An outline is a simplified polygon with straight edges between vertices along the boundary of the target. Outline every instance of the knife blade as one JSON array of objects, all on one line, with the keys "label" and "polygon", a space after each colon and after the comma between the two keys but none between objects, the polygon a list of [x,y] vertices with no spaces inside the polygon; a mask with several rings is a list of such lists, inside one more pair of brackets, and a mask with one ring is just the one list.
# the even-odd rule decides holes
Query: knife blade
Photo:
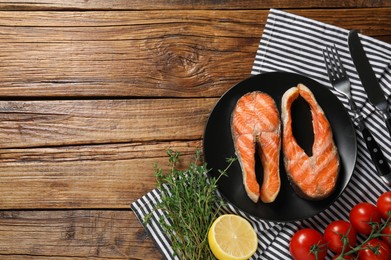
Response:
[{"label": "knife blade", "polygon": [[372,68],[366,55],[357,32],[356,30],[351,30],[348,35],[348,44],[351,57],[358,73],[363,86],[367,94],[369,100],[375,107],[378,112],[382,115],[387,127],[388,131],[391,137],[391,116],[389,112],[388,103]]}]

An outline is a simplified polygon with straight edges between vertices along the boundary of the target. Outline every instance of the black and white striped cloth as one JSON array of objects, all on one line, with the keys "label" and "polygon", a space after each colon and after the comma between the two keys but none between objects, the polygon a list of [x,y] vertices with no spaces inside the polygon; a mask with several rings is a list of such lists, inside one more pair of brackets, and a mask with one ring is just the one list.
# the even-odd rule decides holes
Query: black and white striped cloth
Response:
[{"label": "black and white striped cloth", "polygon": [[[331,89],[322,54],[322,50],[328,45],[335,44],[342,57],[342,61],[348,73],[352,86],[352,93],[356,104],[363,113],[367,126],[381,147],[387,159],[391,162],[391,139],[382,118],[368,101],[350,56],[347,41],[348,30],[340,28],[279,10],[271,9],[268,18],[256,55],[251,74],[257,74],[272,71],[283,71],[292,72],[308,76],[323,84]],[[363,201],[375,203],[378,196],[382,193],[391,190],[375,175],[375,169],[361,134],[357,128],[358,153],[356,166],[350,183],[340,198],[327,209],[315,216],[305,220],[287,223],[274,223],[262,221],[237,210],[230,206],[226,207],[225,212],[238,214],[246,218],[252,223],[258,234],[259,242],[259,247],[252,259],[291,259],[289,252],[289,241],[291,237],[299,228],[308,227],[316,229],[322,233],[329,222],[339,219],[349,220],[349,210],[356,204]],[[365,50],[382,88],[388,97],[391,93],[391,45],[363,35],[359,35]],[[169,242],[161,230],[158,220],[163,213],[158,211],[153,213],[152,222],[145,227],[166,259],[176,259],[173,255]],[[141,222],[159,200],[159,190],[153,190],[130,205],[132,209]],[[346,99],[332,90],[340,99],[348,110],[350,109]],[[331,251],[327,257],[332,258]]]}]

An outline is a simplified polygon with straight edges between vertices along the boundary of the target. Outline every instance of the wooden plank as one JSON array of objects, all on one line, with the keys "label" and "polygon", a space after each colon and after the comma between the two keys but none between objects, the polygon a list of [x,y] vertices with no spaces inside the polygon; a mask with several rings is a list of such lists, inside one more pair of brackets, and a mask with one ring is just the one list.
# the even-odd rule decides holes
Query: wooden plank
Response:
[{"label": "wooden plank", "polygon": [[105,259],[163,259],[161,255],[138,221],[134,214],[130,211],[75,210],[77,211],[0,211],[0,259],[60,259],[65,258],[80,259],[84,258]]},{"label": "wooden plank", "polygon": [[[213,10],[188,10],[176,11],[72,12],[0,12],[0,43],[2,47],[0,78],[0,96],[9,98],[24,97],[78,97],[95,96],[112,97],[116,96],[161,97],[219,97],[230,87],[249,75],[255,54],[269,10],[249,10],[235,11]],[[389,40],[391,36],[391,8],[375,8],[371,9],[338,9],[292,10],[290,12],[346,28],[356,28],[365,34]]]},{"label": "wooden plank", "polygon": [[8,140],[0,142],[0,148],[37,147],[89,144],[138,142],[172,140],[192,140],[201,139],[208,116],[218,99],[213,98],[207,99],[154,99],[98,100],[21,101],[0,101],[0,140]]},{"label": "wooden plank", "polygon": [[310,0],[305,1],[295,0],[286,1],[274,0],[265,1],[259,0],[255,1],[249,0],[236,0],[224,1],[204,0],[196,1],[176,0],[172,1],[158,0],[149,1],[137,0],[127,1],[129,0],[96,0],[92,1],[80,0],[64,1],[58,0],[54,0],[43,2],[40,0],[24,1],[26,0],[14,0],[11,2],[0,2],[0,10],[65,10],[69,9],[96,10],[130,10],[166,9],[170,10],[175,9],[269,9],[270,7],[277,8],[318,8],[322,7],[331,8],[344,7],[342,8],[371,7],[380,7],[391,6],[390,0],[380,1],[350,1],[330,0],[326,1]]},{"label": "wooden plank", "polygon": [[0,96],[159,96],[203,97],[208,96],[218,97],[231,86],[249,75],[262,30],[261,19],[266,19],[266,11],[260,16],[248,18],[246,12],[241,15],[234,12],[189,11],[185,12],[166,12],[108,12],[103,14],[99,12],[76,12],[0,12],[0,21],[7,25],[0,27],[0,43],[5,47],[0,55],[3,67],[0,73]]},{"label": "wooden plank", "polygon": [[34,209],[57,208],[112,208],[127,209],[131,203],[156,187],[156,181],[154,175],[154,167],[156,163],[165,170],[168,166],[167,148],[181,152],[181,164],[177,167],[186,167],[195,154],[196,149],[201,149],[201,141],[190,141],[188,142],[138,143],[126,144],[116,144],[47,148],[23,149],[0,149],[0,209]]}]

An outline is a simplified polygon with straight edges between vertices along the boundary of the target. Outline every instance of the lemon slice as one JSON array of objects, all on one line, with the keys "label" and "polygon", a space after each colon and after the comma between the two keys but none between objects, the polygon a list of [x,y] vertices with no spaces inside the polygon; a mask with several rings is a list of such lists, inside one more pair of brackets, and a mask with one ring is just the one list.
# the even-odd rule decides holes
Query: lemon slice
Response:
[{"label": "lemon slice", "polygon": [[249,259],[255,252],[258,245],[258,241],[256,233],[250,223],[245,219],[239,216],[231,214],[225,214],[217,218],[212,224],[208,232],[208,240],[210,248],[215,257],[220,260],[230,260]]}]

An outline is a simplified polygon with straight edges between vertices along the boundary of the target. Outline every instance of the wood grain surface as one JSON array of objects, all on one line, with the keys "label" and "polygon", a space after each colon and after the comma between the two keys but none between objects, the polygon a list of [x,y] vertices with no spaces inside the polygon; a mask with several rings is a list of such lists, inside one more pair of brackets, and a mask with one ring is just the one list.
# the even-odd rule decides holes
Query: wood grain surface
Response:
[{"label": "wood grain surface", "polygon": [[69,211],[55,210],[53,211],[10,211],[0,212],[0,255],[1,259],[73,259],[91,258],[96,259],[162,259],[158,251],[132,212],[126,211],[88,210],[75,210]]},{"label": "wood grain surface", "polygon": [[259,0],[206,0],[193,1],[185,0],[174,0],[170,1],[162,0],[153,0],[149,1],[139,0],[112,0],[108,1],[104,0],[72,0],[68,1],[56,0],[49,1],[33,0],[28,1],[20,0],[13,0],[8,3],[4,2],[0,2],[0,9],[9,10],[65,10],[69,9],[96,10],[127,10],[131,9],[139,10],[166,9],[170,10],[197,9],[257,9],[282,8],[300,8],[304,9],[313,8],[345,8],[368,7],[391,7],[391,2],[387,0],[365,0],[359,1],[349,0],[345,1],[335,0],[308,0],[304,1],[296,0],[271,0],[267,1]]},{"label": "wood grain surface", "polygon": [[109,100],[67,100],[23,101],[0,101],[0,140],[7,140],[7,142],[0,142],[0,148],[43,147],[70,145],[119,143],[148,142],[179,140],[193,140],[202,138],[204,126],[210,112],[217,101],[217,98],[168,99],[131,99]]},{"label": "wood grain surface", "polygon": [[[2,66],[0,78],[0,96],[25,98],[30,97],[40,98],[45,97],[57,98],[66,97],[160,97],[219,97],[231,86],[248,76],[262,32],[263,26],[267,18],[268,10],[212,10],[186,10],[181,12],[169,10],[164,12],[156,11],[58,12],[47,11],[22,12],[6,11],[1,12],[0,42],[2,49],[0,56]],[[379,39],[391,41],[391,28],[390,9],[385,8],[374,9],[350,9],[292,10],[297,14],[346,28],[356,28],[361,32]]]},{"label": "wood grain surface", "polygon": [[1,193],[0,204],[2,209],[59,209],[86,208],[129,209],[130,203],[134,201],[155,187],[154,164],[166,170],[168,163],[167,148],[181,152],[182,164],[184,168],[194,156],[196,149],[201,147],[200,141],[172,141],[167,142],[134,143],[74,146],[64,146],[49,148],[4,149],[0,151],[0,168],[1,176],[0,189]]},{"label": "wood grain surface", "polygon": [[0,255],[0,259],[162,259],[161,255],[130,209],[129,204],[155,187],[154,163],[167,168],[168,158],[166,152],[169,147],[184,154],[182,166],[186,166],[197,149],[202,147],[203,130],[210,112],[220,96],[233,85],[249,76],[255,54],[270,8],[276,8],[348,29],[356,29],[365,34],[391,44],[391,0],[344,1],[286,0],[257,1],[243,0],[203,0],[199,1],[177,0],[170,1],[160,0],[76,0],[28,1],[0,1]]}]

